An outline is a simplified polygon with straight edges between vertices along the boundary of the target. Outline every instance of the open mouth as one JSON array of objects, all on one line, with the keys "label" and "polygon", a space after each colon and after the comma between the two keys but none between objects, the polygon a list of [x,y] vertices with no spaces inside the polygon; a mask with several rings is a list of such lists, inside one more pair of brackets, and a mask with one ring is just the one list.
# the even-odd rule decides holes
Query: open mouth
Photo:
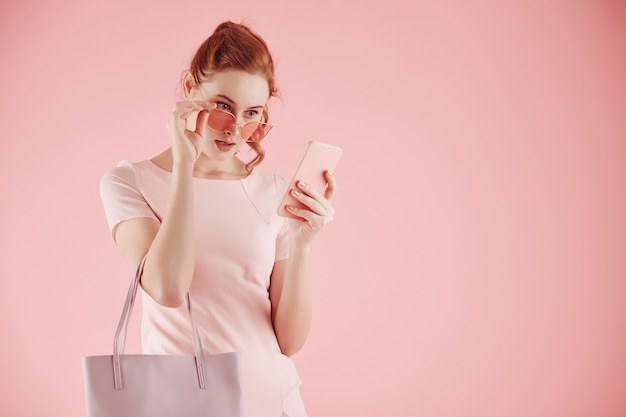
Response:
[{"label": "open mouth", "polygon": [[225,152],[229,151],[235,144],[236,143],[232,142],[231,143],[219,140],[215,140],[215,142],[219,150]]}]

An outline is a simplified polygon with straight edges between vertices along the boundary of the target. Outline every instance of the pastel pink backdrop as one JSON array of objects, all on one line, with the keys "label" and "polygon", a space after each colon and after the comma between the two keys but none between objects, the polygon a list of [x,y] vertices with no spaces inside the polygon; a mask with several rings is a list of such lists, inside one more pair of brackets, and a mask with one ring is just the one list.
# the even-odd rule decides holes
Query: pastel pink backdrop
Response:
[{"label": "pastel pink backdrop", "polygon": [[[245,20],[267,40],[277,60],[282,99],[272,102],[272,119],[276,127],[266,142],[268,157],[264,167],[289,177],[308,139],[316,139],[341,145],[346,153],[336,173],[339,183],[336,220],[318,240],[313,255],[315,322],[307,345],[295,358],[304,382],[302,391],[311,416],[546,417],[617,417],[626,415],[626,57],[626,3],[619,1],[497,1],[447,2],[391,0],[383,2],[203,1],[5,1],[0,5],[1,275],[1,416],[84,416],[84,404],[80,356],[109,353],[130,272],[111,241],[98,195],[98,181],[103,172],[121,159],[138,160],[152,156],[169,144],[164,127],[175,96],[178,77],[196,47],[222,19]],[[129,350],[138,351],[136,332]]]}]

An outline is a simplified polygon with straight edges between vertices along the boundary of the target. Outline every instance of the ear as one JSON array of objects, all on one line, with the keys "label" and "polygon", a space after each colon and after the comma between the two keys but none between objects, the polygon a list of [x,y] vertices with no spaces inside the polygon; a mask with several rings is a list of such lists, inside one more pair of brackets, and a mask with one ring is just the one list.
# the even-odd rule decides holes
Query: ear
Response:
[{"label": "ear", "polygon": [[182,89],[183,95],[185,99],[189,99],[191,95],[192,90],[197,86],[197,84],[193,75],[189,70],[187,70],[183,73],[182,80]]}]

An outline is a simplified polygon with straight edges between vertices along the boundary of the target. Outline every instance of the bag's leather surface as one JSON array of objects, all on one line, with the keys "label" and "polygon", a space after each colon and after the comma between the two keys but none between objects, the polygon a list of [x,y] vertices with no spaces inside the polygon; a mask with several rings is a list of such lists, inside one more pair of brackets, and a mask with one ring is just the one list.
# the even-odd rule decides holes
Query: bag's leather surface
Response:
[{"label": "bag's leather surface", "polygon": [[189,294],[187,299],[196,352],[196,356],[150,355],[123,355],[126,334],[145,260],[145,256],[138,266],[134,278],[131,283],[120,321],[114,337],[114,351],[113,355],[83,357],[83,373],[87,413],[87,417],[194,417],[199,416],[242,417],[242,402],[238,354],[233,352],[207,356],[203,355],[201,344],[193,314]]}]

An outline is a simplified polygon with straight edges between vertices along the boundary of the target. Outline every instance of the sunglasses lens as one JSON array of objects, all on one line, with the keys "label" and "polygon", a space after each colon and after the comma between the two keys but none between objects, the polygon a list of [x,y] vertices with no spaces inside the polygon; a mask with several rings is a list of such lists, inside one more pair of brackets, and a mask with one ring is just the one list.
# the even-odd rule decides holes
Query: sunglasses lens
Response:
[{"label": "sunglasses lens", "polygon": [[[215,131],[224,132],[230,130],[236,122],[235,118],[232,114],[222,110],[214,109],[210,112],[207,122],[208,126]],[[256,142],[260,141],[271,130],[272,126],[266,123],[258,122],[251,122],[240,128],[240,134],[243,139]]]},{"label": "sunglasses lens", "polygon": [[210,113],[208,118],[207,125],[212,129],[220,132],[229,130],[233,125],[235,123],[235,119],[233,115],[227,112],[217,109],[213,109]]},{"label": "sunglasses lens", "polygon": [[268,134],[272,127],[272,126],[266,123],[252,122],[245,125],[240,131],[241,135],[245,140],[254,142],[258,142],[262,139]]}]

